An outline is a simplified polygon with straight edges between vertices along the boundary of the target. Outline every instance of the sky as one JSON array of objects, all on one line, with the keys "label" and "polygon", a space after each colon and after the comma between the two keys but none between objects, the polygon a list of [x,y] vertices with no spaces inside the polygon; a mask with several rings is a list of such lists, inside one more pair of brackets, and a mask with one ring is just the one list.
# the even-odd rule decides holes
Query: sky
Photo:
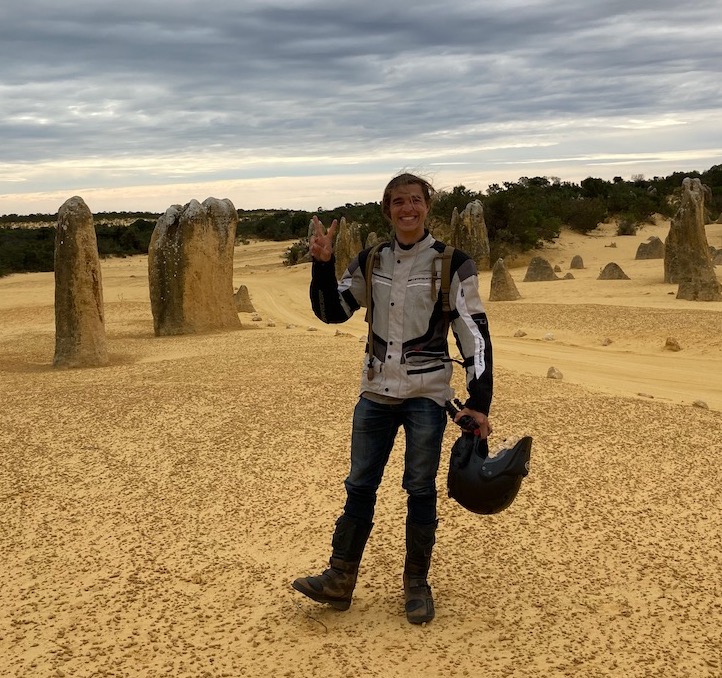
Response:
[{"label": "sky", "polygon": [[474,191],[522,177],[547,176],[577,182],[587,177],[665,176],[676,171],[704,170],[722,162],[722,0],[462,0],[401,2],[374,0],[4,0],[0,8],[0,214],[55,213],[66,199],[79,194],[93,211],[165,211],[169,206],[209,197],[230,198],[237,208],[329,209],[346,203],[378,201],[388,179],[403,170],[422,173],[441,191],[461,184]]}]

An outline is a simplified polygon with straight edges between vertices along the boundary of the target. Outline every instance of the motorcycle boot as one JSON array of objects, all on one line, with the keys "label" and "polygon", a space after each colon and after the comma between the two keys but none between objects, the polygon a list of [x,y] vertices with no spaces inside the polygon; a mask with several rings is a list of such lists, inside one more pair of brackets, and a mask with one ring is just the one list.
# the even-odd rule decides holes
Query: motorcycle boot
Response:
[{"label": "motorcycle boot", "polygon": [[336,522],[336,526],[332,540],[332,554],[329,561],[329,567],[320,575],[298,578],[292,583],[292,587],[296,590],[317,602],[328,604],[337,610],[344,611],[349,609],[357,579],[361,558],[373,524],[369,522],[361,521],[344,514]]}]

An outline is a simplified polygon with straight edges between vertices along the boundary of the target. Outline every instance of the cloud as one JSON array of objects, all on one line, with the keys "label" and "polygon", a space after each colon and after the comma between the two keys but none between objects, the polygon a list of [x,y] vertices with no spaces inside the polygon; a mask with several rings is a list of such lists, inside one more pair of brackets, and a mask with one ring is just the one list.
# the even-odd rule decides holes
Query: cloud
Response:
[{"label": "cloud", "polygon": [[581,173],[589,156],[624,150],[638,155],[685,151],[688,157],[702,159],[698,149],[722,147],[717,108],[722,92],[722,35],[717,2],[619,2],[507,2],[494,5],[468,0],[444,4],[424,0],[401,8],[376,0],[361,3],[297,0],[258,1],[129,0],[125,2],[6,0],[0,19],[0,136],[5,164],[0,179],[0,210],[24,194],[68,190],[172,185],[176,182],[250,181],[264,178],[388,174],[406,166],[463,167],[472,164],[488,168],[553,164],[555,158],[577,157]]}]

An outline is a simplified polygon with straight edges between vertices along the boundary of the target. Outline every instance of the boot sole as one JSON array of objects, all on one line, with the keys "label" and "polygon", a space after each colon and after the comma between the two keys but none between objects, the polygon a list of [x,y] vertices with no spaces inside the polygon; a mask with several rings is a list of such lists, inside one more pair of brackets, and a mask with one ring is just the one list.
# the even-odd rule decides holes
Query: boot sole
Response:
[{"label": "boot sole", "polygon": [[[428,592],[424,591],[418,596],[405,585],[405,610],[408,623],[417,625],[427,623],[433,620],[435,616],[435,610],[430,588],[427,586],[425,587]],[[408,608],[412,605],[412,609]]]},{"label": "boot sole", "polygon": [[421,624],[429,622],[433,620],[435,616],[435,611],[432,604],[431,610],[425,610],[425,614],[423,613],[414,614],[414,611],[410,611],[406,610],[407,621],[412,624]]},{"label": "boot sole", "polygon": [[417,625],[430,622],[434,619],[434,615],[421,618],[410,618],[407,614],[407,621],[412,624]]},{"label": "boot sole", "polygon": [[351,600],[332,599],[317,593],[311,589],[305,588],[295,581],[291,583],[293,588],[297,591],[316,602],[329,605],[333,608],[340,611],[345,611],[349,609],[351,604]]}]

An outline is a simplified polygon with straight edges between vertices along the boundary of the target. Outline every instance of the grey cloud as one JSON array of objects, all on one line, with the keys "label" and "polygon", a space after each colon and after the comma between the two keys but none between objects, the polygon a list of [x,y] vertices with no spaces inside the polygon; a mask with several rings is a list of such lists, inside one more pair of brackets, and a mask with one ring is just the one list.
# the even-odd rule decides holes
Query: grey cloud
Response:
[{"label": "grey cloud", "polygon": [[61,3],[10,2],[0,29],[0,141],[7,162],[91,155],[164,154],[221,143],[240,151],[294,155],[374,153],[385,144],[401,149],[445,149],[444,130],[469,129],[464,143],[483,145],[499,135],[497,124],[528,120],[527,132],[533,139],[535,126],[543,135],[545,123],[562,118],[607,115],[650,115],[712,107],[719,100],[722,41],[717,2],[629,1],[552,3],[417,2],[400,10],[385,2],[200,2],[161,0],[130,1],[108,5],[78,0]]}]

